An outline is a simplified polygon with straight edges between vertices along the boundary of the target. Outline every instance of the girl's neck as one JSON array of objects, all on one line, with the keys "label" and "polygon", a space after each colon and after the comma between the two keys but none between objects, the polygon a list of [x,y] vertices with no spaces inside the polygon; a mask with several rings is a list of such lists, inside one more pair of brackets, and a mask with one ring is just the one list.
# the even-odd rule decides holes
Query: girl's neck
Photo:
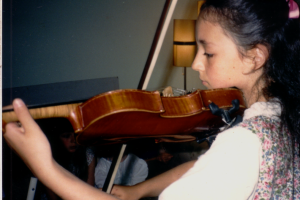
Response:
[{"label": "girl's neck", "polygon": [[246,104],[248,108],[253,104],[257,102],[266,102],[267,100],[264,96],[262,91],[263,87],[263,84],[259,84],[259,85],[252,87],[252,89],[248,90],[242,90]]},{"label": "girl's neck", "polygon": [[256,73],[249,74],[249,76],[251,76],[245,84],[240,85],[240,87],[237,87],[243,92],[245,103],[246,101],[246,105],[248,108],[253,104],[257,102],[266,102],[267,100],[264,95],[263,92],[263,88],[265,88],[265,82],[263,78],[261,73],[262,73],[261,69],[259,72],[257,69]]},{"label": "girl's neck", "polygon": [[257,102],[265,102],[267,101],[265,97],[262,95],[257,95],[259,96],[255,95],[257,96],[252,95],[248,97],[245,95],[244,94],[244,99],[245,97],[246,104],[248,108],[253,104]]}]

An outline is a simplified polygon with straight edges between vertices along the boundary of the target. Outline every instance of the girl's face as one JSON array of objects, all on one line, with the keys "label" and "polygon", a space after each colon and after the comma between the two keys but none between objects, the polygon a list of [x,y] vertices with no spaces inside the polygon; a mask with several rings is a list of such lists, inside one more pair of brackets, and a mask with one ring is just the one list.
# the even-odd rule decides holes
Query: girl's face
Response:
[{"label": "girl's face", "polygon": [[244,89],[247,85],[245,74],[243,71],[247,62],[245,62],[243,58],[239,52],[236,45],[231,38],[226,35],[224,31],[219,24],[218,24],[201,19],[197,21],[196,38],[197,45],[198,49],[196,56],[192,65],[192,68],[200,73],[200,78],[203,84],[209,89],[232,87],[236,87],[240,89]]},{"label": "girl's face", "polygon": [[75,134],[71,132],[66,132],[62,134],[59,137],[63,145],[67,151],[71,153],[75,152],[78,146],[77,145],[75,141]]}]

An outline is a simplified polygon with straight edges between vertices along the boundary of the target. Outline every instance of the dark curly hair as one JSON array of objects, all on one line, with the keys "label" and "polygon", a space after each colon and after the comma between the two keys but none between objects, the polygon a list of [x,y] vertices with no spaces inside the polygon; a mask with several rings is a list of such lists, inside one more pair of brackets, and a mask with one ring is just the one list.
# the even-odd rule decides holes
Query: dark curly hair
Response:
[{"label": "dark curly hair", "polygon": [[79,145],[75,152],[71,153],[66,150],[59,138],[60,135],[64,133],[70,133],[74,132],[73,128],[69,121],[65,118],[52,118],[48,119],[36,120],[40,127],[46,135],[51,145],[52,153],[54,158],[56,162],[82,180],[87,182],[88,174],[88,167],[86,155],[86,147]]},{"label": "dark curly hair", "polygon": [[294,142],[300,143],[300,51],[300,34],[299,19],[289,19],[289,6],[287,0],[207,0],[201,8],[200,16],[199,17],[212,22],[217,22],[234,41],[241,50],[248,50],[253,48],[259,44],[265,45],[268,49],[269,53],[269,57],[264,66],[264,71],[261,79],[265,84],[262,94],[268,100],[275,97],[279,100],[282,108],[281,119],[282,127],[287,127],[291,134]]}]

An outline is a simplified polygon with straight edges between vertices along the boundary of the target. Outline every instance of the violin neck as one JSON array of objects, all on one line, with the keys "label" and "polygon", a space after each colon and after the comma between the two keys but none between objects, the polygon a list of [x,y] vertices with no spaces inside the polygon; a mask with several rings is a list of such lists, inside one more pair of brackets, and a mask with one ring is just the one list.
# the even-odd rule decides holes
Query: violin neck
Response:
[{"label": "violin neck", "polygon": [[[33,119],[37,119],[54,118],[68,118],[70,114],[77,106],[81,104],[82,103],[73,103],[75,104],[70,104],[53,106],[38,108],[29,109],[29,111]],[[18,119],[14,111],[9,111],[11,112],[6,112],[2,113],[2,120],[6,123],[17,121],[18,121]]]}]

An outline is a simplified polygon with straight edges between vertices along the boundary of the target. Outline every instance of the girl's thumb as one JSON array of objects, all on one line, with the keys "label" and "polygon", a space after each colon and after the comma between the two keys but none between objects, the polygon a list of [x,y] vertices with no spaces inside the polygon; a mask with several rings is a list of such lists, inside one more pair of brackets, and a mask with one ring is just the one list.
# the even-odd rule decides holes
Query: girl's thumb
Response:
[{"label": "girl's thumb", "polygon": [[22,100],[17,98],[17,99],[14,100],[13,103],[14,110],[20,122],[25,130],[26,130],[26,127],[29,127],[36,123],[35,122],[31,116],[29,112],[29,111],[26,106]]}]

